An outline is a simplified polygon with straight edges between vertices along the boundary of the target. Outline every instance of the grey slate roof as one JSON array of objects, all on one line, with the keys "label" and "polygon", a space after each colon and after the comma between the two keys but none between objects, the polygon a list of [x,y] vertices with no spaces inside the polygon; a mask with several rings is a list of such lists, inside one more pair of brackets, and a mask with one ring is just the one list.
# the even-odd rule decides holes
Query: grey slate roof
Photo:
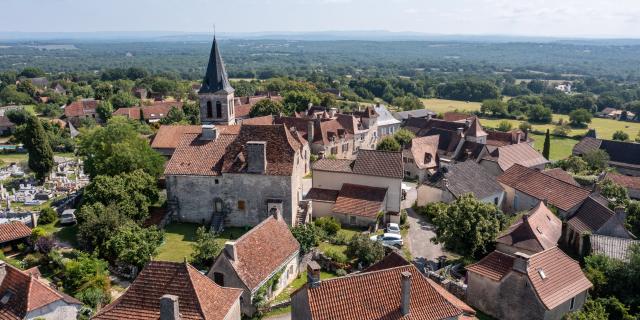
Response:
[{"label": "grey slate roof", "polygon": [[441,170],[434,175],[428,178],[424,183],[431,186],[443,189],[444,188],[448,189],[454,196],[458,197],[471,192],[477,199],[482,199],[500,192],[504,192],[502,188],[494,176],[493,176],[483,167],[478,164],[475,161],[469,160],[463,162],[459,162],[446,167],[446,173]]},{"label": "grey slate roof", "polygon": [[230,84],[226,70],[221,56],[219,50],[217,42],[214,36],[206,73],[201,87],[199,93],[215,93],[219,91],[222,91],[226,93],[230,93],[234,92],[234,88]]},{"label": "grey slate roof", "polygon": [[631,245],[640,245],[640,240],[636,240],[593,234],[590,235],[591,251],[592,254],[602,254],[608,257],[624,261],[629,261],[629,256],[628,256]]},{"label": "grey slate roof", "polygon": [[407,111],[395,112],[392,113],[395,118],[399,120],[405,120],[409,118],[425,118],[429,116],[429,115],[434,116],[436,116],[436,113],[432,111],[425,109],[418,109],[416,110],[411,110]]},{"label": "grey slate roof", "polygon": [[634,167],[640,167],[640,143],[627,142],[610,140],[604,140],[588,137],[584,137],[579,143],[574,146],[572,154],[577,155],[582,155],[587,152],[599,149],[604,150],[610,157],[609,163],[628,165]]}]

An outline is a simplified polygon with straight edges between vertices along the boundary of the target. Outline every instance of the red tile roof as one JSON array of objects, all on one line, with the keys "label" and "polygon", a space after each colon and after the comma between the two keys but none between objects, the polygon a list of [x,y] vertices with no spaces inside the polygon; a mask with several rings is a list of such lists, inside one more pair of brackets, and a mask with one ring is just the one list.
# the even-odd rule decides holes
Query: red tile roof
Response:
[{"label": "red tile roof", "polygon": [[22,222],[15,221],[11,222],[0,224],[0,243],[3,243],[28,237],[31,235],[32,230]]},{"label": "red tile roof", "polygon": [[609,209],[606,204],[596,200],[593,196],[589,196],[571,218],[567,222],[568,225],[577,232],[588,232],[592,233],[597,231],[610,219],[615,216],[615,212]]},{"label": "red tile roof", "polygon": [[242,125],[269,125],[273,124],[273,116],[269,115],[265,116],[259,117],[257,117],[240,120]]},{"label": "red tile roof", "polygon": [[363,272],[369,272],[388,269],[398,267],[410,265],[410,264],[405,258],[395,251],[393,251],[387,255],[380,261],[366,268]]},{"label": "red tile roof", "polygon": [[164,118],[167,115],[171,108],[175,107],[181,109],[183,104],[182,102],[170,102],[163,101],[159,102],[154,102],[154,104],[149,106],[139,107],[121,108],[115,111],[112,115],[120,115],[130,118],[128,119],[140,120],[140,110],[142,110],[144,120],[155,120]]},{"label": "red tile roof", "polygon": [[198,125],[162,125],[157,132],[151,144],[152,148],[162,148],[175,149],[180,141],[182,134],[188,133],[192,133],[197,134],[201,133],[202,128]]},{"label": "red tile roof", "polygon": [[96,107],[99,101],[91,99],[85,99],[81,100],[75,101],[65,107],[64,112],[66,117],[79,117],[87,115],[96,114]]},{"label": "red tile roof", "polygon": [[605,179],[609,179],[618,184],[628,189],[635,189],[640,190],[640,177],[628,176],[615,173],[611,172],[609,172],[605,175]]},{"label": "red tile roof", "polygon": [[[437,167],[437,154],[439,142],[439,135],[434,135],[430,136],[420,137],[412,139],[410,144],[409,149],[416,165],[420,169],[434,168]],[[425,162],[428,153],[430,156],[430,162]]]},{"label": "red tile roof", "polygon": [[496,241],[516,248],[520,248],[535,252],[539,252],[555,246],[560,238],[562,233],[562,221],[558,218],[545,206],[543,202],[539,202],[538,205],[525,214],[520,219],[510,226],[506,233],[496,239]]},{"label": "red tile roof", "polygon": [[151,261],[142,271],[122,296],[99,311],[92,319],[109,320],[132,320],[159,319],[160,298],[165,294],[178,295],[179,307],[182,318],[186,320],[198,319],[224,319],[230,309],[238,300],[242,293],[241,289],[221,287],[190,265],[183,263],[155,261]]},{"label": "red tile roof", "polygon": [[212,141],[200,140],[200,134],[188,133],[182,134],[175,150],[165,169],[165,175],[207,175],[212,176],[224,173],[239,173],[246,172],[247,165],[246,161],[247,157],[245,146],[248,141],[265,141],[267,163],[265,175],[291,175],[293,170],[295,153],[302,148],[302,143],[295,138],[284,125],[243,125],[241,126],[218,126],[218,137]]},{"label": "red tile roof", "polygon": [[4,267],[6,274],[0,285],[0,297],[4,297],[7,292],[13,293],[6,304],[0,304],[0,319],[4,320],[23,319],[27,313],[38,309],[55,302],[61,300],[68,304],[77,305],[82,305],[81,302],[73,298],[53,289],[33,276],[14,267],[5,263]]},{"label": "red tile roof", "polygon": [[580,184],[575,181],[572,175],[565,171],[561,168],[552,168],[554,169],[549,169],[542,171],[542,173],[555,178],[579,187],[581,186]]},{"label": "red tile roof", "polygon": [[388,189],[350,184],[344,183],[339,193],[333,208],[333,212],[344,214],[355,215],[371,218],[375,218],[379,211],[384,210],[383,206],[387,191]]},{"label": "red tile roof", "polygon": [[[290,259],[294,255],[299,252],[300,246],[296,239],[292,235],[286,222],[281,218],[277,219],[272,216],[270,216],[241,237],[235,241],[236,259],[230,260],[239,277],[250,290],[256,290],[274,272]],[[229,258],[225,254],[224,258]]]},{"label": "red tile roof", "polygon": [[334,118],[320,119],[314,119],[291,117],[277,117],[274,119],[274,123],[279,124],[284,124],[288,127],[295,127],[297,131],[299,131],[305,139],[308,139],[308,126],[309,122],[313,122],[313,137],[312,142],[326,145],[330,144],[333,139],[343,138],[346,139],[352,139],[353,135],[357,130],[358,126],[357,124],[358,120],[353,115],[340,114],[336,114]]},{"label": "red tile roof", "polygon": [[[364,273],[322,281],[318,287],[313,288],[305,287],[308,292],[309,309],[314,320],[327,320],[331,319],[356,320],[382,319],[387,320],[403,319],[422,320],[448,319],[463,315],[463,311],[456,305],[464,304],[457,299],[453,300],[450,295],[444,295],[413,266],[405,266]],[[403,316],[400,309],[401,297],[401,281],[403,272],[411,273],[410,306],[410,312],[407,316]],[[464,309],[470,309],[466,304]]]},{"label": "red tile roof", "polygon": [[518,164],[529,168],[537,166],[543,165],[549,162],[543,156],[527,143],[516,144],[503,146],[498,148],[492,152],[490,158],[497,159],[498,164],[503,171],[505,171],[515,164]]},{"label": "red tile roof", "polygon": [[444,121],[453,122],[462,121],[473,117],[473,116],[468,114],[456,112],[447,112],[443,114],[443,119]]},{"label": "red tile roof", "polygon": [[325,171],[338,172],[349,173],[353,173],[353,169],[352,167],[354,162],[353,160],[339,159],[331,159],[325,158],[317,161],[312,164],[312,170]]},{"label": "red tile roof", "polygon": [[311,188],[307,194],[306,193],[305,199],[309,199],[313,200],[324,201],[335,202],[337,199],[339,192],[340,191],[334,190],[325,189],[317,188]]},{"label": "red tile roof", "polygon": [[583,202],[589,196],[590,191],[573,185],[561,180],[551,177],[533,169],[528,168],[518,164],[514,164],[499,177],[497,181],[540,200],[547,200],[549,204],[553,205],[562,210],[567,211]]},{"label": "red tile roof", "polygon": [[493,251],[476,263],[466,267],[467,271],[475,273],[494,281],[500,281],[512,270],[513,264],[515,258],[513,256],[497,251]]}]

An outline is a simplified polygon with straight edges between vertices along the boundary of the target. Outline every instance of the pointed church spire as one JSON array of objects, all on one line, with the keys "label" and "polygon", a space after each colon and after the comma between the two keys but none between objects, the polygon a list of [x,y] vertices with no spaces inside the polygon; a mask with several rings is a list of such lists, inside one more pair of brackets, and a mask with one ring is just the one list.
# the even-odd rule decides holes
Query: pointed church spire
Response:
[{"label": "pointed church spire", "polygon": [[234,92],[234,88],[230,85],[223,61],[220,54],[216,38],[214,32],[214,37],[205,76],[199,93],[215,93],[221,91],[225,93],[230,93]]}]

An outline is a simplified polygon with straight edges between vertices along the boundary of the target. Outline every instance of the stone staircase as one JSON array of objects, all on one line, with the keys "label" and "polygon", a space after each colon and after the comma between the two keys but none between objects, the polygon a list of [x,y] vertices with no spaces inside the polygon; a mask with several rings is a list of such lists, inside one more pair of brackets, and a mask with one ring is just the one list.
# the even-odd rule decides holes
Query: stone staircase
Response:
[{"label": "stone staircase", "polygon": [[225,219],[225,214],[220,212],[214,212],[211,224],[210,231],[216,233],[223,231]]}]

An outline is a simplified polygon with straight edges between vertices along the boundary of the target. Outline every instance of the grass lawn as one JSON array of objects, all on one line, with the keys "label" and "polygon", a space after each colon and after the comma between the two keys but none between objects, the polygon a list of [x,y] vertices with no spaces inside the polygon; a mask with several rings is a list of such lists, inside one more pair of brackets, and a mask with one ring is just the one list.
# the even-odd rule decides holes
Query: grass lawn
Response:
[{"label": "grass lawn", "polygon": [[[307,272],[301,272],[295,280],[277,296],[273,299],[272,303],[277,303],[282,302],[290,298],[290,294],[304,285],[307,281]],[[325,280],[334,278],[338,277],[335,274],[323,271],[322,270],[320,276],[321,280]]]},{"label": "grass lawn", "polygon": [[[328,242],[321,242],[318,247],[320,251],[324,252],[328,250],[334,250],[346,254],[347,246],[345,245],[335,245]],[[338,231],[338,235],[345,237],[346,239],[350,239],[356,234],[363,232],[365,230],[347,228],[343,228]]]},{"label": "grass lawn", "polygon": [[77,233],[78,229],[77,225],[63,226],[59,224],[58,220],[57,220],[49,224],[41,224],[37,227],[44,229],[47,234],[53,235],[60,240],[74,247],[78,247],[77,237]]},{"label": "grass lawn", "polygon": [[263,314],[262,318],[268,320],[269,318],[291,313],[291,307],[289,304],[289,306],[281,308],[272,309],[272,310]]},{"label": "grass lawn", "polygon": [[[555,161],[563,159],[568,157],[572,154],[572,150],[575,144],[579,143],[579,140],[571,138],[565,137],[561,137],[551,136],[550,160]],[[544,135],[530,134],[531,138],[535,139],[534,148],[541,153],[543,148],[545,137]]]},{"label": "grass lawn", "polygon": [[440,99],[421,99],[426,109],[430,110],[436,113],[436,114],[441,113],[451,112],[456,110],[461,111],[479,111],[481,106],[481,102],[469,102],[452,100]]},{"label": "grass lawn", "polygon": [[[189,258],[193,252],[193,248],[192,246],[196,240],[196,229],[201,226],[198,224],[186,223],[172,223],[165,227],[165,242],[160,246],[158,255],[154,258],[157,260],[180,262],[184,261],[185,257]],[[218,235],[218,240],[222,247],[226,241],[236,239],[246,232],[248,228],[226,228],[225,231]]]}]

